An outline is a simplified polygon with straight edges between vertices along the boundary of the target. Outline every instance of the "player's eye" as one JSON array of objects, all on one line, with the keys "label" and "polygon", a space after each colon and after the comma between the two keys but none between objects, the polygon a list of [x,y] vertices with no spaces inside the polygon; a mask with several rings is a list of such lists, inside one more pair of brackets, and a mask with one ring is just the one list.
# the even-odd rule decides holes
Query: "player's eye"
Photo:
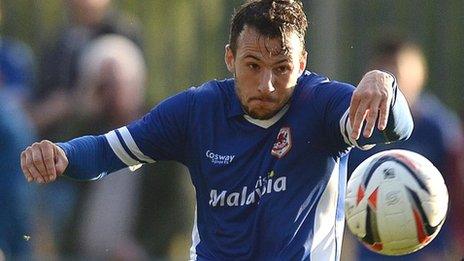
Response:
[{"label": "player's eye", "polygon": [[290,71],[290,67],[287,65],[283,65],[281,66],[280,66],[274,69],[276,74],[285,74],[289,72]]},{"label": "player's eye", "polygon": [[256,71],[260,69],[260,66],[258,64],[254,63],[250,63],[247,65],[250,70]]}]

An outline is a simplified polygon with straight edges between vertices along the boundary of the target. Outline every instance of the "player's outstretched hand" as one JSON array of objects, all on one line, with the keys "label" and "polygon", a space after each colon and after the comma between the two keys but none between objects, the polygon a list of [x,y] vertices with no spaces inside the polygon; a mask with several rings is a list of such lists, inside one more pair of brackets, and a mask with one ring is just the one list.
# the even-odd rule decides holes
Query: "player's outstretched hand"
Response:
[{"label": "player's outstretched hand", "polygon": [[63,150],[55,144],[47,140],[42,140],[44,141],[34,143],[25,149],[21,154],[21,167],[26,179],[30,182],[34,181],[40,183],[46,183],[54,181],[59,176],[63,173],[68,165],[68,160]]},{"label": "player's outstretched hand", "polygon": [[355,139],[359,138],[364,121],[366,125],[363,132],[364,137],[369,138],[372,134],[372,133],[377,121],[377,128],[382,131],[386,128],[389,114],[389,110],[393,95],[393,90],[392,85],[394,80],[393,76],[385,72],[377,70],[367,72],[358,85],[352,96],[350,107],[349,116],[352,129],[351,137]]}]

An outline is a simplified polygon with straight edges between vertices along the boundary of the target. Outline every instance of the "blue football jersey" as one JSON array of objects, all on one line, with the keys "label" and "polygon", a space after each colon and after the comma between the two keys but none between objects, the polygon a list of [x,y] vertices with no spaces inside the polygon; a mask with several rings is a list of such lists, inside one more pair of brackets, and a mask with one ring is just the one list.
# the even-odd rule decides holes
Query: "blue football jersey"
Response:
[{"label": "blue football jersey", "polygon": [[[386,130],[382,134],[378,131],[369,139],[353,140],[349,138],[350,129],[348,115],[348,109],[354,87],[348,84],[333,81],[306,71],[299,79],[290,102],[270,120],[257,120],[245,115],[235,91],[234,80],[210,81],[197,88],[191,88],[162,102],[141,119],[104,135],[105,142],[100,138],[100,144],[109,148],[99,150],[114,153],[113,165],[135,166],[140,164],[163,160],[174,160],[182,163],[188,167],[196,193],[196,214],[192,236],[191,260],[339,260],[344,223],[343,199],[345,195],[346,173],[346,154],[351,146],[368,147],[371,143],[386,142],[406,138],[411,130],[410,114],[404,97],[396,92]],[[73,142],[61,145],[69,156]]]}]

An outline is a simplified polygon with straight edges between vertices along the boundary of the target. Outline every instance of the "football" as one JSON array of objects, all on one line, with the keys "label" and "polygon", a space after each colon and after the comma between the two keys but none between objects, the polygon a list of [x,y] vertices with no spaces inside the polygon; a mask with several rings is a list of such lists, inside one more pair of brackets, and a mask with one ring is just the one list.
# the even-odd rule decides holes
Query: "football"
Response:
[{"label": "football", "polygon": [[442,175],[430,161],[421,155],[407,150],[390,150],[375,154],[363,161],[354,171],[348,182],[345,203],[345,211],[347,224],[351,232],[369,249],[380,254],[389,255],[402,255],[412,253],[426,246],[438,233],[445,220],[448,208],[448,192]]}]

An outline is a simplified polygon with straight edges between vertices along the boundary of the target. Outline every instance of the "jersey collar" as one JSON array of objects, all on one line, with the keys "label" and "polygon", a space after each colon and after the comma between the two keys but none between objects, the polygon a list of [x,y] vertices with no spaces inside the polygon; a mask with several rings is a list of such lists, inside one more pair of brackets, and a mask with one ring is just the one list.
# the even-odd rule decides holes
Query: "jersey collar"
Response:
[{"label": "jersey collar", "polygon": [[277,122],[281,118],[285,115],[289,108],[289,104],[285,105],[279,112],[270,119],[266,120],[261,120],[255,119],[246,114],[243,109],[235,90],[235,85],[234,81],[230,81],[229,92],[229,102],[230,100],[227,117],[230,118],[238,116],[242,116],[251,123],[263,128],[268,128]]},{"label": "jersey collar", "polygon": [[265,129],[269,128],[282,118],[288,110],[289,108],[289,104],[286,104],[278,113],[271,118],[266,120],[263,120],[255,119],[246,114],[243,115],[246,120],[251,123]]}]

